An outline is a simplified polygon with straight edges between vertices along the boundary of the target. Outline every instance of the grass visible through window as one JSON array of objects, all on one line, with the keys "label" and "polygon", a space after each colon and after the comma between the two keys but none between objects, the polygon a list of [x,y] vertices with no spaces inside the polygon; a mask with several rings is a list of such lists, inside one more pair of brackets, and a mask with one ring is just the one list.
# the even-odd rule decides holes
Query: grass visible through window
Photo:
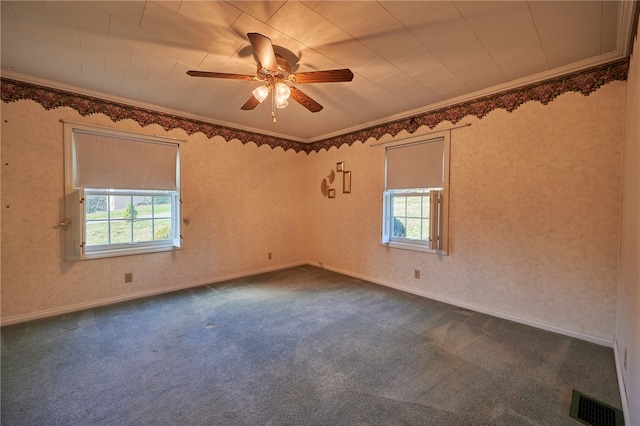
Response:
[{"label": "grass visible through window", "polygon": [[86,242],[87,246],[112,244],[171,239],[171,204],[157,204],[136,206],[137,216],[133,221],[123,218],[125,209],[114,210],[110,212],[104,210],[86,214]]}]

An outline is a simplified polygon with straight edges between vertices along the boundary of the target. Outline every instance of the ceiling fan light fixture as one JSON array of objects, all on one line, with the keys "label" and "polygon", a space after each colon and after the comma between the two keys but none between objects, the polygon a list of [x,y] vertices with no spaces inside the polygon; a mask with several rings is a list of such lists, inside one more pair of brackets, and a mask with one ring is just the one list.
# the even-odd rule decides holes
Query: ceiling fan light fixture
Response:
[{"label": "ceiling fan light fixture", "polygon": [[285,100],[285,101],[289,98],[291,93],[291,89],[285,83],[279,82],[275,84],[275,88],[276,98],[279,100]]},{"label": "ceiling fan light fixture", "polygon": [[267,85],[264,85],[257,88],[252,91],[253,96],[261,103],[266,99],[269,93],[270,89]]},{"label": "ceiling fan light fixture", "polygon": [[288,105],[288,100],[285,98],[280,98],[276,97],[276,102],[275,100],[276,107],[281,109],[287,107]]}]

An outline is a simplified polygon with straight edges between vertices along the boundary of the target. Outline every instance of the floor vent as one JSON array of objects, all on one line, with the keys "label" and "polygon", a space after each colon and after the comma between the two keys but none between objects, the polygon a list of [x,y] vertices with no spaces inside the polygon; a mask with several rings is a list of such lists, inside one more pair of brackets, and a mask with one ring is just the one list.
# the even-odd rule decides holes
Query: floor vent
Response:
[{"label": "floor vent", "polygon": [[598,426],[624,426],[624,420],[622,411],[587,396],[573,389],[572,403],[570,413],[571,417],[587,425]]}]

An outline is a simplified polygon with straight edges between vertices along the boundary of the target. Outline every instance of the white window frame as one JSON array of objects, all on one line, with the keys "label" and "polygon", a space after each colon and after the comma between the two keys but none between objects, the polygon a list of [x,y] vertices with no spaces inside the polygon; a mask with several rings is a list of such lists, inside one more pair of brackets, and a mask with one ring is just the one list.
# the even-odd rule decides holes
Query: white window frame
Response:
[{"label": "white window frame", "polygon": [[172,237],[166,240],[146,241],[127,244],[113,244],[97,246],[86,246],[86,240],[85,190],[106,195],[133,195],[137,196],[152,195],[158,195],[157,191],[132,190],[128,189],[99,189],[79,188],[74,186],[74,164],[73,131],[76,129],[102,136],[146,142],[171,143],[178,145],[178,160],[179,158],[179,140],[142,134],[71,122],[64,121],[65,181],[65,215],[66,231],[65,235],[66,259],[70,261],[94,259],[139,254],[171,251],[183,248],[182,235],[182,224],[180,190],[179,186],[180,178],[180,167],[176,170],[178,187],[176,191],[163,191],[172,198]]},{"label": "white window frame", "polygon": [[[386,167],[386,152],[385,156],[385,191],[383,192],[382,205],[381,244],[387,247],[443,255],[449,255],[449,235],[448,231],[449,213],[449,168],[450,146],[450,132],[446,131],[401,140],[388,146],[399,146],[443,140],[444,144],[443,175],[443,186],[434,188],[414,188],[412,192],[404,192],[400,190],[388,190],[386,183],[387,172]],[[429,241],[397,237],[393,237],[393,226],[392,197],[397,196],[405,196],[411,194],[425,194],[428,192],[430,199],[430,209],[429,222],[430,226]]]}]

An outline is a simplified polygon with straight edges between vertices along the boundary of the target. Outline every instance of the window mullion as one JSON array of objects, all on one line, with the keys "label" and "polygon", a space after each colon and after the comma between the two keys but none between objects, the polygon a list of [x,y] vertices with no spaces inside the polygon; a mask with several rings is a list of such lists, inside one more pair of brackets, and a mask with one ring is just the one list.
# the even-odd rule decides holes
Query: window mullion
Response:
[{"label": "window mullion", "polygon": [[155,196],[151,196],[151,232],[152,236],[151,239],[155,241]]},{"label": "window mullion", "polygon": [[108,230],[107,228],[108,234],[108,243],[110,244],[112,243],[111,232],[111,197],[109,194],[107,197],[107,224]]},{"label": "window mullion", "polygon": [[134,223],[135,217],[134,212],[135,210],[133,196],[130,196],[130,204],[131,208],[130,221],[130,242],[133,243],[134,241]]}]

